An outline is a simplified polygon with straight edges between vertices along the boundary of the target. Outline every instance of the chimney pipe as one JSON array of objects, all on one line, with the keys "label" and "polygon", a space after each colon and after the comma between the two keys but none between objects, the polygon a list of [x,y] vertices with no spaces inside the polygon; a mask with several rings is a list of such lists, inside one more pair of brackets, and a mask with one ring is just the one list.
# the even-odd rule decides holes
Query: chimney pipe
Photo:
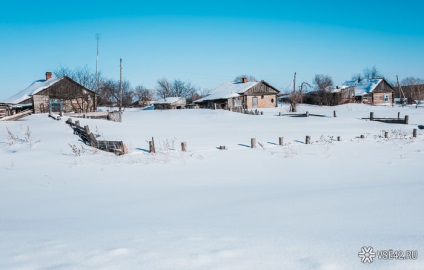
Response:
[{"label": "chimney pipe", "polygon": [[242,83],[244,83],[248,82],[248,79],[245,77],[242,78]]},{"label": "chimney pipe", "polygon": [[52,78],[52,72],[46,72],[46,80],[48,80]]}]

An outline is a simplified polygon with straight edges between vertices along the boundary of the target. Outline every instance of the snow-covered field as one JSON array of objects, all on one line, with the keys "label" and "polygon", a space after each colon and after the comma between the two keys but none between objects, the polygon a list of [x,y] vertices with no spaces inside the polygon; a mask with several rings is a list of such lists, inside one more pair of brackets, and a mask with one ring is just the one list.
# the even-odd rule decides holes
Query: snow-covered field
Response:
[{"label": "snow-covered field", "polygon": [[[424,269],[424,172],[424,131],[418,130],[418,138],[412,139],[412,129],[424,123],[424,108],[404,107],[375,107],[357,104],[332,107],[300,106],[300,111],[329,116],[304,118],[277,116],[278,112],[287,113],[287,106],[266,110],[263,116],[246,115],[218,110],[139,111],[135,109],[125,111],[122,124],[103,120],[79,119],[81,123],[108,140],[122,140],[128,145],[130,154],[121,156],[93,150],[83,144],[64,121],[55,121],[45,115],[33,115],[16,122],[0,122],[0,269]],[[418,250],[418,260],[376,260],[370,264],[362,264],[357,255],[363,246],[371,246],[376,250]],[[370,110],[378,117],[397,117],[397,112],[410,117],[409,125],[372,122],[360,118],[369,117]],[[151,136],[155,138],[157,154],[146,153]],[[262,143],[255,149],[249,148],[251,137]],[[180,144],[187,141],[188,153],[180,152]],[[69,145],[76,145],[81,151],[77,156]],[[312,144],[304,145],[305,135],[310,135]],[[278,146],[278,137],[284,137],[284,147]],[[384,131],[389,131],[389,139],[384,138]],[[337,118],[332,118],[333,110],[337,110]],[[223,144],[228,150],[217,150]],[[338,135],[343,141],[335,141]]]}]

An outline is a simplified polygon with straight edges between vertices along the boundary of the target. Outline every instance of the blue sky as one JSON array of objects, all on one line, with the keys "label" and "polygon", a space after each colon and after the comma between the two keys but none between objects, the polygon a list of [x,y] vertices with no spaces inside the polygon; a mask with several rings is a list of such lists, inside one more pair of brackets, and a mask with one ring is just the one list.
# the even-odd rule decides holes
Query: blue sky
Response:
[{"label": "blue sky", "polygon": [[123,59],[123,76],[134,86],[142,84],[153,89],[160,78],[188,80],[197,86],[210,89],[241,74],[249,74],[266,81],[280,89],[289,87],[295,71],[299,83],[304,81],[311,82],[315,74],[326,74],[332,76],[335,83],[339,84],[365,68],[375,66],[390,80],[412,76],[424,78],[424,23],[422,16],[424,5],[421,1],[357,1],[353,2],[335,1],[221,1],[113,1],[76,1],[71,2],[11,1],[2,4],[0,11],[0,48],[1,54],[0,69],[0,100],[6,98],[28,86],[32,81],[43,78],[46,71],[53,71],[61,66],[73,68],[87,66],[94,71],[96,55],[96,33],[101,33],[99,67],[106,77],[119,79],[119,58]]}]

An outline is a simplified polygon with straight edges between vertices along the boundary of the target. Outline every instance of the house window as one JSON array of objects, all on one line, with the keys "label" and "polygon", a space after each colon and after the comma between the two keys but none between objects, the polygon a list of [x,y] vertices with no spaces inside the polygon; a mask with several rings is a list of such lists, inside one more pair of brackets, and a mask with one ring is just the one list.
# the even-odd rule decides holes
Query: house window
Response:
[{"label": "house window", "polygon": [[271,99],[271,103],[274,103],[274,99]]},{"label": "house window", "polygon": [[384,96],[384,102],[389,102],[389,96],[390,95],[386,94]]},{"label": "house window", "polygon": [[234,107],[241,107],[242,103],[241,105],[242,101],[238,99],[234,99]]},{"label": "house window", "polygon": [[265,98],[264,97],[264,95],[261,95],[261,99]]}]

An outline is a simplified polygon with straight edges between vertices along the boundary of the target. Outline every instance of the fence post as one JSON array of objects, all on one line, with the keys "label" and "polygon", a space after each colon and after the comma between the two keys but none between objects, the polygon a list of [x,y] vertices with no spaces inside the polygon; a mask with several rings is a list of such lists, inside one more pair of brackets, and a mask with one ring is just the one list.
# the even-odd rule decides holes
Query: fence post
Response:
[{"label": "fence post", "polygon": [[337,141],[341,141],[341,137],[339,135],[337,138]]},{"label": "fence post", "polygon": [[310,112],[306,111],[306,117],[309,117],[309,113]]},{"label": "fence post", "polygon": [[413,129],[413,138],[416,138],[417,136],[417,129]]},{"label": "fence post", "polygon": [[384,133],[384,137],[387,138],[388,138],[388,132],[386,130]]},{"label": "fence post", "polygon": [[306,136],[305,143],[306,144],[310,144],[310,136]]},{"label": "fence post", "polygon": [[360,134],[360,138],[363,139],[366,137],[362,134],[361,136]]},{"label": "fence post", "polygon": [[283,113],[279,112],[279,116],[282,116],[282,114]]},{"label": "fence post", "polygon": [[408,124],[409,122],[409,115],[405,115],[404,124]]},{"label": "fence post", "polygon": [[187,145],[186,142],[182,142],[181,145],[181,150],[184,152],[186,152]]},{"label": "fence post", "polygon": [[370,112],[370,121],[373,121],[374,119],[374,112]]},{"label": "fence post", "polygon": [[94,134],[92,133],[88,133],[88,137],[90,146],[98,148],[96,147],[98,147],[98,143],[96,138]]},{"label": "fence post", "polygon": [[256,148],[256,139],[255,138],[251,138],[251,148]]},{"label": "fence post", "polygon": [[400,112],[398,112],[398,121],[400,118]]},{"label": "fence post", "polygon": [[153,141],[149,141],[149,153],[155,153],[155,151]]},{"label": "fence post", "polygon": [[333,117],[337,117],[336,112],[334,109],[333,113]]},{"label": "fence post", "polygon": [[87,137],[90,133],[90,130],[88,125],[86,125],[85,127],[84,125],[84,130],[87,135]]},{"label": "fence post", "polygon": [[279,137],[279,145],[282,146],[283,146],[284,138],[285,137]]}]

